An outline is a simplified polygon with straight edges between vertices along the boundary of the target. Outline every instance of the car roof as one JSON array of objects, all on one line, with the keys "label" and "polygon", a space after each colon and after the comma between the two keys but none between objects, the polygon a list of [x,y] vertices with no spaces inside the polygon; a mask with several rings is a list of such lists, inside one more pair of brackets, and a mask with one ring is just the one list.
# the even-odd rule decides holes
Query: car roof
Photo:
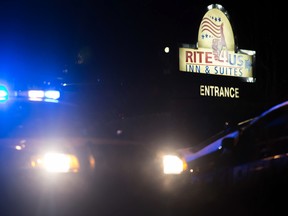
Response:
[{"label": "car roof", "polygon": [[[209,154],[220,149],[221,149],[222,141],[224,138],[231,137],[235,137],[239,135],[239,130],[244,130],[248,127],[252,125],[260,119],[274,111],[282,108],[287,106],[288,108],[288,101],[285,101],[275,105],[261,113],[261,114],[253,118],[250,118],[240,122],[239,123],[224,130],[223,130],[216,134],[210,137],[203,142],[197,146],[184,149],[179,149],[178,151],[183,154],[184,157],[187,162],[194,160],[204,155]],[[197,151],[194,150],[197,149]]]},{"label": "car roof", "polygon": [[279,103],[264,111],[259,115],[253,119],[250,123],[250,124],[254,124],[256,122],[260,119],[267,115],[276,110],[278,110],[285,107],[288,107],[288,101],[284,101],[284,102]]}]

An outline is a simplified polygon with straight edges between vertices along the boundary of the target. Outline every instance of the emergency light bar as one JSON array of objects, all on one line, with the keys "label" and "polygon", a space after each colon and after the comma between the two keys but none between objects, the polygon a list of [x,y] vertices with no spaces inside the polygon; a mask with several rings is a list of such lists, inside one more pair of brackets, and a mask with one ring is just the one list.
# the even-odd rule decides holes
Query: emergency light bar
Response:
[{"label": "emergency light bar", "polygon": [[39,89],[19,90],[21,89],[13,90],[9,89],[9,92],[7,87],[4,83],[0,83],[0,103],[6,102],[7,101],[11,99],[16,99],[35,101],[40,101],[57,103],[60,101],[58,101],[60,97],[60,92],[59,90],[49,89]]},{"label": "emergency light bar", "polygon": [[28,96],[29,100],[38,101],[54,102],[58,102],[58,100],[60,97],[60,92],[57,90],[45,90],[47,91],[39,90],[29,90],[28,92]]}]

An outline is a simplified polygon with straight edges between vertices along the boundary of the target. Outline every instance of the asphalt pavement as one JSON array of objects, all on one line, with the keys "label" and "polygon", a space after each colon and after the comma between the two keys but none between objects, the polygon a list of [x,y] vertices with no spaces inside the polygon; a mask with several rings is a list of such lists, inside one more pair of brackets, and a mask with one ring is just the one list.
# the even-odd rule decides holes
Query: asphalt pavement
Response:
[{"label": "asphalt pavement", "polygon": [[164,216],[195,215],[199,216],[218,215],[273,215],[281,211],[285,210],[285,203],[281,202],[282,198],[281,194],[277,191],[261,190],[252,192],[248,191],[244,188],[240,188],[235,192],[226,191],[216,187],[195,188],[191,187],[177,190],[166,192],[135,183],[127,182],[116,179],[105,180],[89,182],[80,178],[76,181],[60,181],[52,180],[49,182],[29,180],[29,185],[24,186],[20,178],[11,180],[1,182],[1,216],[15,215],[24,216],[80,216],[90,216],[94,215],[101,216],[127,216],[131,215],[144,216]]}]

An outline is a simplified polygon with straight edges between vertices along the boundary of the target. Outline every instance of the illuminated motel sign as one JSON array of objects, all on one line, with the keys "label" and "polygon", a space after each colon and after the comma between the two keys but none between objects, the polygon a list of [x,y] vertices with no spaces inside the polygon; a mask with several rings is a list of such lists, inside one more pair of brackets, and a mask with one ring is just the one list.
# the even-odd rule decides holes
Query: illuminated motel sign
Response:
[{"label": "illuminated motel sign", "polygon": [[[198,34],[198,43],[195,48],[187,47],[183,47],[179,48],[179,71],[186,72],[204,74],[223,76],[239,77],[248,82],[256,82],[255,76],[253,76],[253,68],[256,52],[254,51],[240,49],[236,49],[235,44],[233,31],[226,12],[222,6],[217,4],[208,5],[208,10],[201,21]],[[227,87],[206,87],[200,86],[200,95],[205,93],[205,91],[213,91],[217,88],[217,92],[211,92],[211,96],[223,96],[233,91],[233,95],[237,95],[237,89],[227,89]]]}]

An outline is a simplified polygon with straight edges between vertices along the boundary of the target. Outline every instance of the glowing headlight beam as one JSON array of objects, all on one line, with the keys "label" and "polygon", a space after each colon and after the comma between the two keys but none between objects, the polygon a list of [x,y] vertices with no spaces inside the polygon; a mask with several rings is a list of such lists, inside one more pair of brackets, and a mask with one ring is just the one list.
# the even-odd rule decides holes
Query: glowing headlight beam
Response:
[{"label": "glowing headlight beam", "polygon": [[46,171],[51,172],[68,172],[70,168],[70,157],[64,154],[54,153],[46,153],[44,157],[44,166],[46,170]]},{"label": "glowing headlight beam", "polygon": [[186,162],[182,160],[182,159],[175,155],[164,155],[163,158],[163,173],[166,174],[179,174],[183,172],[187,167]]},{"label": "glowing headlight beam", "polygon": [[63,173],[74,172],[78,172],[80,167],[79,162],[76,156],[69,154],[57,153],[51,152],[49,152],[41,156],[36,157],[31,160],[31,166],[34,168],[39,168],[51,173]]}]

